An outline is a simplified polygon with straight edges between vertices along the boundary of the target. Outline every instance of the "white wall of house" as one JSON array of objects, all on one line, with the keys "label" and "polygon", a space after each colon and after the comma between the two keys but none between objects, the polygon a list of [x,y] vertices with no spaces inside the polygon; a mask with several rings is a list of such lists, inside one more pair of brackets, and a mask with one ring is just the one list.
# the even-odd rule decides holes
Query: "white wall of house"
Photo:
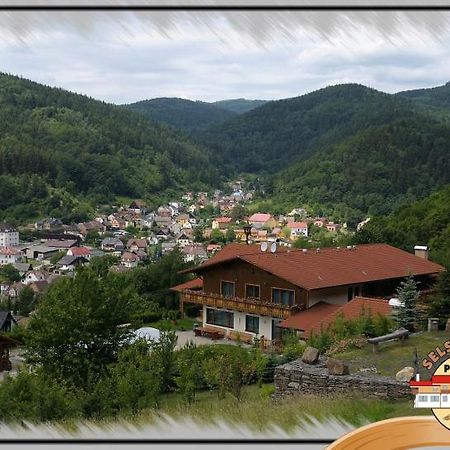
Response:
[{"label": "white wall of house", "polygon": [[12,230],[10,231],[0,232],[0,247],[13,247],[19,245],[19,235],[18,231]]},{"label": "white wall of house", "polygon": [[264,337],[266,339],[272,340],[272,322],[273,318],[272,317],[253,315],[255,314],[249,314],[236,311],[233,311],[234,315],[234,327],[232,328],[224,327],[207,323],[206,320],[206,306],[203,306],[203,312],[202,316],[203,320],[203,326],[214,327],[224,330],[231,330],[237,332],[247,333],[256,335],[250,332],[245,330],[246,324],[246,315],[249,315],[259,317],[259,332],[257,335],[258,338]]},{"label": "white wall of house", "polygon": [[306,228],[294,228],[292,229],[291,230],[291,238],[293,239],[301,236],[306,237],[308,237],[308,229]]},{"label": "white wall of house", "polygon": [[125,259],[127,260],[122,260],[122,265],[123,265],[127,268],[134,268],[138,267],[138,260],[131,260]]},{"label": "white wall of house", "polygon": [[29,272],[31,273],[28,273],[22,283],[27,285],[38,281],[43,281],[45,280],[45,276],[43,274],[34,272]]},{"label": "white wall of house", "polygon": [[11,264],[19,263],[23,261],[23,256],[22,254],[12,255],[0,254],[0,265],[4,265]]}]

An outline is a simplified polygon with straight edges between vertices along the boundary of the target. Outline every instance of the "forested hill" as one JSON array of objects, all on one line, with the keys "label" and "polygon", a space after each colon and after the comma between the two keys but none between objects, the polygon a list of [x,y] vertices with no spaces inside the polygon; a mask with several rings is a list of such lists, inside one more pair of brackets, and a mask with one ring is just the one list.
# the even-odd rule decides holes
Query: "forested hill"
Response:
[{"label": "forested hill", "polygon": [[431,88],[419,89],[404,91],[397,93],[396,96],[408,99],[422,106],[434,109],[447,110],[450,114],[450,82],[444,84],[446,85]]},{"label": "forested hill", "polygon": [[220,107],[225,109],[236,113],[241,114],[261,106],[268,102],[265,100],[250,100],[242,98],[237,99],[223,100],[214,102],[213,104]]},{"label": "forested hill", "polygon": [[203,150],[175,131],[128,110],[55,88],[51,88],[17,77],[0,74],[0,210],[3,218],[22,218],[43,214],[62,216],[73,208],[70,198],[83,196],[94,203],[108,202],[117,194],[140,197],[163,194],[185,188],[192,189],[217,182],[218,174]]},{"label": "forested hill", "polygon": [[202,136],[208,147],[227,158],[227,164],[235,170],[266,175],[267,193],[280,212],[287,208],[300,205],[319,206],[343,220],[361,217],[367,214],[386,214],[403,205],[421,198],[450,181],[449,153],[450,149],[450,126],[408,100],[359,85],[352,84],[333,86],[296,98],[271,102],[220,125],[208,129]]},{"label": "forested hill", "polygon": [[422,200],[411,205],[401,208],[388,217],[375,217],[356,235],[357,243],[386,242],[411,252],[415,244],[428,245],[431,250],[431,258],[436,261],[450,268],[450,184]]},{"label": "forested hill", "polygon": [[255,109],[221,124],[210,128],[202,135],[202,139],[218,153],[227,155],[229,163],[239,171],[248,172],[269,172],[273,173],[286,167],[296,160],[306,159],[316,151],[370,126],[388,123],[404,115],[407,110],[405,106],[408,102],[360,85],[350,84],[329,87],[295,98],[269,102]]},{"label": "forested hill", "polygon": [[287,169],[279,173],[272,179],[274,200],[281,204],[299,204],[319,205],[337,213],[340,219],[346,220],[351,217],[362,218],[364,214],[383,215],[426,196],[434,190],[450,182],[450,127],[428,117],[412,115],[394,120],[387,124],[369,126],[344,139],[339,140],[320,149],[306,161],[294,163]]},{"label": "forested hill", "polygon": [[194,101],[178,98],[156,98],[154,99],[141,101],[123,106],[124,107],[146,116],[156,121],[166,123],[174,127],[189,131],[196,131],[204,129],[209,126],[223,122],[237,114],[233,112],[210,103],[198,101]]}]

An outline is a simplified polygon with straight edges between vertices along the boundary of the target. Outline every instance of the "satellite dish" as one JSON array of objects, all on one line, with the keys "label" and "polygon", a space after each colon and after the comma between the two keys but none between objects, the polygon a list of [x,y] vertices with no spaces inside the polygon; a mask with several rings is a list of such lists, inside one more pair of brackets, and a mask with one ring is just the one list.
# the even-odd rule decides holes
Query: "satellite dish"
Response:
[{"label": "satellite dish", "polygon": [[277,246],[275,242],[273,242],[270,247],[270,251],[273,253],[275,253],[277,248]]},{"label": "satellite dish", "polygon": [[389,305],[393,307],[402,307],[405,305],[397,298],[391,298],[389,301]]},{"label": "satellite dish", "polygon": [[260,248],[262,252],[266,252],[268,248],[268,246],[267,242],[262,242]]}]

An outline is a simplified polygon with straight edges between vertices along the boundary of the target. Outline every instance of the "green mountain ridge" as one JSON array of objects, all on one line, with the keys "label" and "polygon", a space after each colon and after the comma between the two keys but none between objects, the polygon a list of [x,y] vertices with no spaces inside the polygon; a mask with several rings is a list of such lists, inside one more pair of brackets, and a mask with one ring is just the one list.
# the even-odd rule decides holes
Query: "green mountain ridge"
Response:
[{"label": "green mountain ridge", "polygon": [[306,161],[294,163],[291,167],[277,174],[272,178],[274,202],[309,203],[320,205],[340,212],[341,219],[345,220],[352,214],[361,217],[365,214],[387,214],[399,207],[415,201],[450,181],[450,168],[448,154],[450,150],[450,128],[425,117],[412,117],[407,119],[399,119],[388,124],[368,127],[333,145],[319,150]]},{"label": "green mountain ridge", "polygon": [[122,106],[133,111],[141,114],[155,121],[165,123],[179,129],[190,132],[197,131],[204,129],[215,124],[221,123],[235,116],[235,113],[214,104],[198,101],[194,101],[178,98],[168,98],[164,97],[149,100],[145,100]]},{"label": "green mountain ridge", "polygon": [[450,108],[450,82],[447,82],[445,85],[429,88],[416,89],[404,91],[399,92],[395,94],[396,96],[406,98],[418,103],[428,106],[442,108]]},{"label": "green mountain ridge", "polygon": [[238,114],[242,114],[249,111],[259,107],[263,105],[269,101],[265,100],[250,100],[243,98],[239,98],[237,99],[222,100],[211,103],[213,104],[227,110],[234,112]]},{"label": "green mountain ridge", "polygon": [[407,107],[408,102],[364,86],[352,84],[327,87],[295,98],[269,102],[258,108],[231,119],[222,124],[211,127],[202,134],[201,140],[215,151],[227,155],[229,164],[239,171],[256,173],[261,172],[274,173],[284,168],[295,160],[305,159],[313,153],[321,140],[331,143],[353,134],[360,129],[376,124],[386,123],[396,118]]},{"label": "green mountain ridge", "polygon": [[0,217],[21,219],[46,214],[70,215],[74,206],[73,198],[88,198],[90,203],[110,202],[117,195],[144,197],[169,195],[184,189],[214,185],[220,177],[207,152],[185,136],[164,125],[158,124],[140,115],[125,109],[60,89],[47,87],[15,76],[0,73]]},{"label": "green mountain ridge", "polygon": [[403,205],[421,198],[443,185],[449,182],[450,125],[409,100],[355,84],[348,84],[328,87],[299,97],[271,102],[219,125],[211,127],[202,134],[201,141],[214,152],[225,158],[225,164],[231,171],[248,172],[264,176],[267,197],[278,212],[303,204],[316,206],[335,213],[342,220],[367,214],[386,214]]}]

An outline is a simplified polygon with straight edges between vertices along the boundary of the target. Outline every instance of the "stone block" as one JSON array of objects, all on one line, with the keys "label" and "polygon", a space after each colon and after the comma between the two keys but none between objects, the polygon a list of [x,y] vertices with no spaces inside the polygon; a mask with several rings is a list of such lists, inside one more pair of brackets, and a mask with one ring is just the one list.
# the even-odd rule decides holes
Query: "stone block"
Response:
[{"label": "stone block", "polygon": [[316,364],[319,358],[319,350],[313,347],[307,347],[304,352],[302,356],[302,361],[307,364]]},{"label": "stone block", "polygon": [[396,373],[396,380],[399,381],[404,382],[408,382],[413,378],[415,373],[415,369],[412,367],[404,367],[403,369]]},{"label": "stone block", "polygon": [[344,362],[340,360],[332,358],[328,358],[326,365],[330,375],[347,375],[350,373],[349,370],[349,366]]}]

